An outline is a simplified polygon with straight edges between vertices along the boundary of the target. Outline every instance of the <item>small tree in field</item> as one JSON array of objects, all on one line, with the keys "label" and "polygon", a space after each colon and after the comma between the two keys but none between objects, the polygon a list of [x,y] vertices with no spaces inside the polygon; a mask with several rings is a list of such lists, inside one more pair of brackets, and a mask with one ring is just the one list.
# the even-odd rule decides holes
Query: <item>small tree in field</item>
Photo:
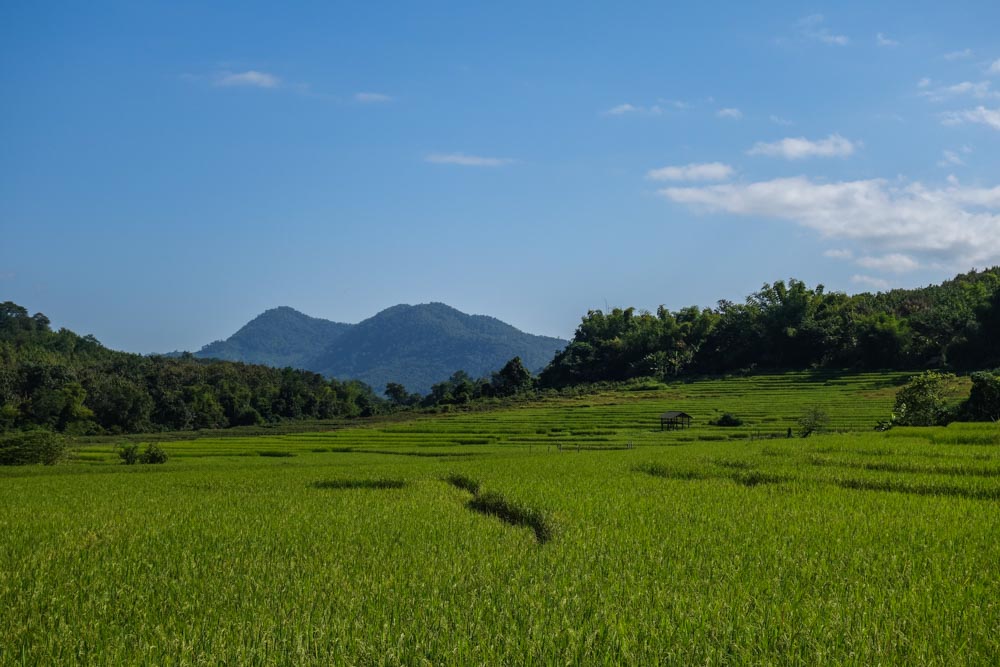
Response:
[{"label": "small tree in field", "polygon": [[119,457],[124,465],[134,465],[139,462],[140,455],[138,445],[134,443],[130,443],[121,445],[118,450]]},{"label": "small tree in field", "polygon": [[166,463],[168,456],[166,452],[158,445],[154,443],[150,443],[140,457],[140,462],[144,464],[161,464]]},{"label": "small tree in field", "polygon": [[493,395],[500,397],[511,396],[531,388],[532,384],[532,375],[524,366],[519,356],[515,356],[505,364],[501,370],[493,374],[491,384]]},{"label": "small tree in field", "polygon": [[963,405],[963,418],[974,421],[1000,421],[1000,369],[990,372],[984,371],[971,374],[972,386],[969,397]]},{"label": "small tree in field", "polygon": [[823,429],[829,424],[830,419],[827,413],[818,407],[814,406],[808,409],[798,420],[799,432],[800,437],[808,437],[814,433]]},{"label": "small tree in field", "polygon": [[927,371],[915,377],[897,393],[893,412],[893,423],[897,425],[914,426],[929,426],[946,424],[948,420],[948,410],[945,397],[946,382],[956,379],[953,374],[943,374],[931,371]]}]

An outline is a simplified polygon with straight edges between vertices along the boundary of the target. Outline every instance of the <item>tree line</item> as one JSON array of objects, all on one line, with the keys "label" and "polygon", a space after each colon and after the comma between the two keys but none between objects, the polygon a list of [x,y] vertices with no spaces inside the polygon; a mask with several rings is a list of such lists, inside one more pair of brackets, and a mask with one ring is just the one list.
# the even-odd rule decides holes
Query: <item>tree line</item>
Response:
[{"label": "tree line", "polygon": [[371,415],[386,403],[362,382],[329,380],[316,373],[231,362],[197,359],[189,355],[177,358],[132,354],[105,349],[93,336],[80,336],[66,329],[53,331],[45,314],[29,315],[26,309],[12,302],[0,303],[0,432],[38,428],[75,435],[224,428],[232,426],[257,425],[295,419],[324,419]]},{"label": "tree line", "polygon": [[840,292],[827,292],[822,285],[812,288],[796,279],[766,284],[743,302],[720,301],[715,308],[688,307],[675,312],[661,307],[654,313],[619,307],[607,313],[592,309],[582,320],[570,344],[540,373],[540,387],[562,387],[582,383],[625,380],[645,376],[664,378],[692,374],[713,374],[826,367],[864,370],[944,368],[973,369],[1000,365],[1000,266],[984,271],[972,271],[933,287],[849,296]]},{"label": "tree line", "polygon": [[460,405],[550,390],[570,391],[583,385],[651,377],[662,380],[687,375],[742,373],[813,368],[974,370],[1000,366],[1000,266],[984,271],[973,271],[930,287],[851,296],[793,279],[766,284],[741,302],[720,301],[715,308],[686,307],[674,312],[662,306],[654,313],[628,308],[587,312],[570,342],[536,378],[516,356],[489,377],[473,378],[462,370],[433,386],[427,395],[411,394],[400,383],[387,383],[384,399],[362,382],[331,380],[313,372],[191,357],[145,356],[108,350],[92,336],[80,336],[66,329],[52,331],[48,318],[8,301],[0,305],[0,432],[40,428],[71,434],[127,433],[259,425],[286,420],[367,416],[387,411]]}]

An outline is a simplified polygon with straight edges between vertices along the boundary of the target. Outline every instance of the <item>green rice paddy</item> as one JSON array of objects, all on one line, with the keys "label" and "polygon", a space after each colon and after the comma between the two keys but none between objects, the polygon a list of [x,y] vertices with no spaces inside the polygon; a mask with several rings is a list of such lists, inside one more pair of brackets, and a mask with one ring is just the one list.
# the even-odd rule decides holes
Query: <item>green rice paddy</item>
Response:
[{"label": "green rice paddy", "polygon": [[[121,466],[111,445],[82,447],[66,465],[0,469],[0,664],[759,664],[998,664],[1000,648],[1000,426],[987,423],[873,433],[875,422],[888,417],[902,374],[802,373],[646,386],[483,413],[448,413],[398,423],[280,436],[214,438],[163,443],[171,459],[163,466]],[[783,437],[811,406],[830,414],[829,433],[804,439]],[[665,410],[685,410],[696,420],[689,431],[660,432],[658,415]],[[725,411],[742,417],[746,425],[730,429],[706,425]]]}]

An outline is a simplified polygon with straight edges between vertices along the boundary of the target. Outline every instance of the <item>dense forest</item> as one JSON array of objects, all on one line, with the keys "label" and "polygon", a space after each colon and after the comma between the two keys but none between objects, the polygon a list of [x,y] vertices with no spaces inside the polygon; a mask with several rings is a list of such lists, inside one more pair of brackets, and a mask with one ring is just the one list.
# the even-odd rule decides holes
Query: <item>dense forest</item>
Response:
[{"label": "dense forest", "polygon": [[0,304],[0,432],[39,427],[72,434],[113,433],[212,428],[270,423],[285,420],[364,416],[388,409],[444,406],[592,383],[623,381],[638,377],[669,378],[679,376],[812,368],[977,370],[1000,366],[1000,267],[971,272],[935,286],[852,296],[793,280],[765,285],[742,303],[722,301],[714,308],[689,307],[673,312],[661,306],[655,314],[630,308],[588,312],[573,337],[536,379],[517,356],[488,377],[476,378],[459,369],[424,395],[409,392],[402,383],[388,382],[383,400],[362,382],[331,380],[312,372],[198,358],[137,355],[109,350],[91,336],[80,336],[65,329],[52,332],[48,318],[10,302]]},{"label": "dense forest", "polygon": [[904,369],[945,368],[968,370],[1000,365],[1000,266],[984,271],[973,271],[937,285],[911,290],[898,289],[883,293],[850,295],[827,291],[821,286],[810,288],[796,279],[766,284],[742,303],[720,301],[715,309],[691,307],[672,312],[662,307],[656,313],[638,312],[632,308],[588,312],[568,346],[556,356],[538,379],[542,387],[559,387],[589,382],[615,381],[644,376],[659,377],[821,367],[864,369]]},{"label": "dense forest", "polygon": [[0,303],[0,431],[39,427],[72,434],[89,434],[198,429],[260,424],[293,419],[324,419],[372,414],[383,402],[365,384],[327,379],[316,373],[232,362],[199,360],[188,355],[178,358],[131,354],[107,349],[91,336],[80,336],[68,330],[51,331],[49,319],[40,313],[30,317],[26,309],[11,302]]}]

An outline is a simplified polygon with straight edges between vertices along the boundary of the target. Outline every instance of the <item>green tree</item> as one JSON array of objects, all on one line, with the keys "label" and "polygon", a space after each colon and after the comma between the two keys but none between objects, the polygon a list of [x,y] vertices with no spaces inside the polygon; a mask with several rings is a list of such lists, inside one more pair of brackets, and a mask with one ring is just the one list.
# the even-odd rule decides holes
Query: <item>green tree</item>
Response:
[{"label": "green tree", "polygon": [[963,418],[973,421],[1000,421],[1000,369],[990,372],[979,372],[971,374],[972,386],[969,397],[962,407]]},{"label": "green tree", "polygon": [[946,423],[949,417],[945,393],[947,383],[956,377],[951,374],[943,374],[932,371],[927,371],[914,377],[902,388],[897,393],[895,401],[893,419],[894,424],[910,426],[932,426]]},{"label": "green tree", "polygon": [[492,379],[490,383],[492,394],[499,397],[511,396],[530,389],[532,385],[532,375],[524,366],[520,358],[515,356],[505,364],[501,370],[493,374]]},{"label": "green tree", "polygon": [[829,424],[830,420],[829,415],[823,410],[816,406],[812,406],[798,419],[799,433],[800,437],[806,438],[813,434],[822,430]]},{"label": "green tree", "polygon": [[388,398],[391,404],[395,407],[401,407],[411,404],[412,400],[410,395],[402,384],[394,382],[390,382],[386,384],[386,388],[384,393]]}]

